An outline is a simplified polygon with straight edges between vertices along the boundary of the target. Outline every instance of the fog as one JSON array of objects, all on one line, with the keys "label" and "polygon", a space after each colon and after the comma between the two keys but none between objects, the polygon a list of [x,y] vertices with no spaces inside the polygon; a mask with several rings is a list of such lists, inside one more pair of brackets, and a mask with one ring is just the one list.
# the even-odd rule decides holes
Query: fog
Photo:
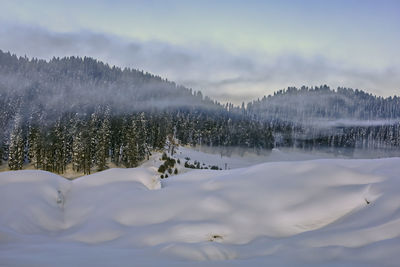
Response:
[{"label": "fog", "polygon": [[362,127],[391,125],[399,123],[400,119],[400,98],[396,97],[382,98],[362,91],[344,88],[331,89],[327,86],[310,88],[304,87],[299,89],[293,88],[289,88],[283,92],[281,91],[271,96],[249,103],[248,108],[248,112],[260,118],[271,120],[276,119],[289,122],[298,125],[303,125],[308,127],[326,129],[340,127]]},{"label": "fog", "polygon": [[109,106],[114,114],[127,113],[156,109],[161,110],[178,107],[193,107],[200,106],[207,109],[220,108],[207,98],[196,92],[149,74],[133,70],[126,70],[116,69],[90,58],[83,58],[55,59],[48,62],[41,61],[37,62],[24,59],[17,59],[7,54],[1,54],[0,67],[0,94],[5,105],[9,106],[9,110],[16,110],[29,117],[33,112],[43,111],[54,118],[66,112],[79,113],[83,114],[94,111],[98,106]]},{"label": "fog", "polygon": [[346,127],[361,127],[378,126],[393,125],[399,123],[400,123],[400,119],[375,120],[359,120],[349,119],[327,120],[318,120],[318,119],[308,124],[311,126],[317,126],[321,128],[325,128]]},{"label": "fog", "polygon": [[249,166],[260,163],[267,162],[294,161],[298,161],[322,159],[342,158],[347,159],[367,159],[391,157],[400,157],[400,152],[397,148],[377,149],[344,148],[316,148],[309,150],[297,148],[278,147],[271,150],[238,147],[200,146],[195,146],[194,150],[205,153],[218,155],[222,158],[227,157],[234,160],[248,161]]},{"label": "fog", "polygon": [[400,79],[399,70],[392,66],[381,69],[372,68],[367,66],[355,66],[330,60],[324,55],[307,56],[288,51],[284,54],[276,55],[272,53],[264,52],[243,50],[235,53],[214,45],[201,43],[182,45],[172,44],[156,40],[145,41],[108,34],[88,31],[72,32],[53,32],[43,28],[4,23],[0,29],[0,49],[14,53],[21,56],[35,57],[49,59],[55,56],[90,56],[110,64],[119,66],[145,70],[199,91],[222,102],[228,101],[238,104],[252,100],[272,93],[277,90],[291,86],[329,84],[333,87],[342,86],[362,89],[386,96],[392,95],[399,89]]}]

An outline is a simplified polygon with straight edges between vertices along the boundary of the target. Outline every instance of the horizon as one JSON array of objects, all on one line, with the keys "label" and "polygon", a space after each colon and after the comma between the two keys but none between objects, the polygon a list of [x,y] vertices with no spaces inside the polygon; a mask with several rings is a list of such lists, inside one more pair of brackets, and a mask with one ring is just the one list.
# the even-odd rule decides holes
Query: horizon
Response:
[{"label": "horizon", "polygon": [[83,1],[56,1],[41,0],[34,3],[27,1],[15,1],[3,3],[0,21],[0,48],[18,55],[45,59],[67,56],[88,56],[112,65],[143,70],[203,93],[220,102],[230,102],[238,104],[262,97],[284,88],[327,84],[332,88],[342,87],[359,89],[378,96],[386,97],[396,95],[400,82],[400,55],[396,52],[400,37],[398,32],[400,4],[396,1],[325,1],[321,3],[315,0],[301,1],[220,1],[216,3],[209,1],[198,2],[190,1]]}]

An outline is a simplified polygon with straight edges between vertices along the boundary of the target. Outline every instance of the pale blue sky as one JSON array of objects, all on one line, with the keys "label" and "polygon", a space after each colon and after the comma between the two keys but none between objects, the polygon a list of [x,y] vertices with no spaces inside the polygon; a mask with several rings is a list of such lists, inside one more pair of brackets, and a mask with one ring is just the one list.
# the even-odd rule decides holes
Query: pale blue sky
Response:
[{"label": "pale blue sky", "polygon": [[297,0],[263,1],[249,0],[191,1],[167,0],[127,1],[123,0],[105,1],[59,1],[53,0],[17,1],[0,1],[0,49],[26,55],[46,58],[63,55],[90,55],[114,64],[147,70],[192,87],[221,100],[248,100],[290,86],[329,84],[334,87],[339,86],[357,87],[379,95],[399,94],[400,52],[400,1],[376,0]]}]

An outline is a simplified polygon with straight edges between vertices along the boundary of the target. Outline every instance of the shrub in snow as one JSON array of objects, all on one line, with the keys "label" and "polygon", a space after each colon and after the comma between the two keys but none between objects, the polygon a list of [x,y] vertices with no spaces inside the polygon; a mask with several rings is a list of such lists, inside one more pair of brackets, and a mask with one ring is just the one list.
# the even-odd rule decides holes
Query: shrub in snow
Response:
[{"label": "shrub in snow", "polygon": [[164,173],[166,169],[164,165],[162,165],[158,168],[158,172],[160,173]]},{"label": "shrub in snow", "polygon": [[185,162],[185,165],[183,165],[187,168],[191,168],[194,169],[197,167],[195,165],[188,163],[190,162]]},{"label": "shrub in snow", "polygon": [[166,167],[174,167],[175,163],[176,163],[175,159],[169,158],[168,157],[164,164]]},{"label": "shrub in snow", "polygon": [[216,234],[212,235],[211,235],[208,240],[211,242],[218,241],[219,241],[223,240],[223,236]]}]

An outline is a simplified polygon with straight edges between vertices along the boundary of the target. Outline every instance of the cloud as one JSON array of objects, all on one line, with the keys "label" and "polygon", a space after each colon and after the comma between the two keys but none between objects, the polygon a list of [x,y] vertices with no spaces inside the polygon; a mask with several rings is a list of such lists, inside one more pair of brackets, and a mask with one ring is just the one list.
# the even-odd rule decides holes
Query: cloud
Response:
[{"label": "cloud", "polygon": [[400,70],[395,66],[389,66],[385,69],[376,69],[370,66],[356,66],[330,59],[322,55],[307,56],[290,52],[278,55],[263,53],[255,51],[230,51],[204,43],[187,45],[176,45],[160,41],[144,41],[136,39],[127,39],[120,36],[86,31],[64,33],[52,32],[42,28],[13,24],[2,23],[0,31],[0,49],[21,55],[49,59],[55,56],[69,56],[73,55],[90,56],[106,62],[112,65],[141,69],[156,74],[197,90],[202,90],[204,94],[215,98],[221,101],[231,101],[238,104],[243,101],[247,101],[270,94],[277,90],[292,86],[299,87],[303,85],[309,86],[327,84],[334,88],[338,86],[357,88],[376,94],[386,96],[396,94],[400,84]]}]

